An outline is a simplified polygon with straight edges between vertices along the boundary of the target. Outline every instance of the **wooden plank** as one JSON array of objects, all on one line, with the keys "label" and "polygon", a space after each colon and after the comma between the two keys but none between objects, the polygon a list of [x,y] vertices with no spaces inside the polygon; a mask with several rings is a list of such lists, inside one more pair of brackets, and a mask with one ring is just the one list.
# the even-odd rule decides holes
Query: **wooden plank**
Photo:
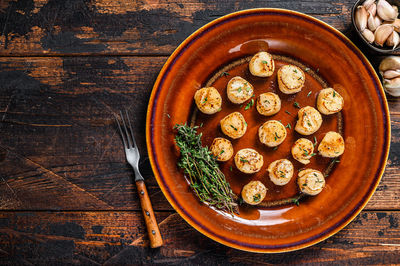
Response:
[{"label": "wooden plank", "polygon": [[[145,146],[145,119],[148,100],[154,80],[166,57],[38,57],[36,58],[0,58],[0,122],[0,209],[7,210],[23,209],[28,210],[140,210],[131,170],[125,161],[120,139],[114,124],[112,114],[125,106],[130,112],[136,129],[137,142],[144,158],[141,168],[146,180],[155,210],[172,210],[157,185],[146,157]],[[393,96],[389,100],[392,117],[392,145],[386,172],[378,189],[366,209],[391,210],[400,208],[400,200],[398,192],[400,188],[399,174],[400,160],[400,103]]]},{"label": "wooden plank", "polygon": [[79,1],[49,0],[26,0],[17,2],[6,0],[0,6],[0,55],[13,56],[39,55],[126,54],[170,54],[175,48],[180,43],[193,32],[207,23],[226,14],[244,9],[265,7],[290,9],[312,15],[345,32],[349,31],[351,8],[354,2],[349,0],[341,1],[319,1],[315,0],[295,1],[280,1],[276,0],[264,1],[243,1],[213,0],[209,1],[197,0],[184,1],[180,0],[142,1],[133,2],[129,0],[111,1],[113,0]]},{"label": "wooden plank", "polygon": [[395,264],[400,262],[398,256],[400,248],[399,212],[363,212],[349,225],[336,235],[316,245],[306,249],[294,252],[281,254],[257,254],[240,251],[226,247],[211,240],[199,233],[180,218],[175,212],[156,212],[157,217],[164,240],[164,246],[159,249],[150,250],[143,220],[139,212],[0,212],[0,264],[14,263],[51,264],[68,264],[68,263],[121,265],[126,264],[193,264],[197,265],[266,264],[294,263],[297,265],[327,263],[349,263],[358,265],[377,264]]}]

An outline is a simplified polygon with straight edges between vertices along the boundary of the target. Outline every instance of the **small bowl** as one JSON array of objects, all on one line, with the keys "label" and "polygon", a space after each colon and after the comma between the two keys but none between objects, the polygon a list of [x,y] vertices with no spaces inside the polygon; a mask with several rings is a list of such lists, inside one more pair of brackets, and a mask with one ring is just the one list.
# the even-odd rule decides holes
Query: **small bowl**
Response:
[{"label": "small bowl", "polygon": [[[400,49],[400,44],[397,48],[393,49],[388,46],[384,45],[383,47],[379,47],[374,44],[370,44],[362,35],[362,34],[357,27],[355,23],[355,12],[358,6],[362,5],[365,1],[366,0],[357,0],[354,5],[351,12],[352,24],[355,30],[366,45],[373,50],[380,53],[390,54]],[[400,8],[400,0],[387,0],[391,5],[395,5]]]}]

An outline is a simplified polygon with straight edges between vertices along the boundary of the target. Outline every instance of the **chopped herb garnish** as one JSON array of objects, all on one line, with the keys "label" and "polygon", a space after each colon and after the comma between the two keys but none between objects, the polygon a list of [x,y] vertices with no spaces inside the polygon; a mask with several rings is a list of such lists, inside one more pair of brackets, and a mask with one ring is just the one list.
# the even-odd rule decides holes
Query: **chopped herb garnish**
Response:
[{"label": "chopped herb garnish", "polygon": [[222,72],[221,76],[228,76],[231,75],[227,72]]},{"label": "chopped herb garnish", "polygon": [[259,193],[253,196],[253,201],[255,202],[259,202],[261,198],[261,196]]},{"label": "chopped herb garnish", "polygon": [[248,125],[247,122],[245,122],[243,123],[247,126]]},{"label": "chopped herb garnish", "polygon": [[307,95],[308,98],[312,93],[312,91],[309,91]]},{"label": "chopped herb garnish", "polygon": [[246,110],[250,109],[254,104],[254,99],[252,99],[246,104],[245,109]]},{"label": "chopped herb garnish", "polygon": [[315,153],[313,153],[309,155],[312,157],[318,155]]},{"label": "chopped herb garnish", "polygon": [[298,73],[297,69],[292,70],[296,73]]},{"label": "chopped herb garnish", "polygon": [[301,108],[298,102],[294,102],[294,104],[293,105],[297,108]]},{"label": "chopped herb garnish", "polygon": [[319,72],[319,68],[317,68],[316,72],[318,73]]},{"label": "chopped herb garnish", "polygon": [[311,126],[313,125],[309,122],[307,122],[308,126],[312,127]]},{"label": "chopped herb garnish", "polygon": [[302,184],[303,187],[308,185],[305,183]]},{"label": "chopped herb garnish", "polygon": [[203,123],[201,123],[199,127],[203,127]]},{"label": "chopped herb garnish", "polygon": [[299,206],[299,199],[297,198],[295,199],[293,199],[292,202],[298,206]]},{"label": "chopped herb garnish", "polygon": [[262,63],[264,64],[268,64],[268,61],[263,60]]},{"label": "chopped herb garnish", "polygon": [[291,128],[291,124],[289,123],[284,127],[289,128],[290,131]]},{"label": "chopped herb garnish", "polygon": [[303,149],[304,153],[303,154],[304,156],[308,156],[309,154],[309,152],[307,150]]},{"label": "chopped herb garnish", "polygon": [[230,168],[229,168],[232,173],[233,169],[231,165]]},{"label": "chopped herb garnish", "polygon": [[302,77],[299,77],[298,80],[302,80]]},{"label": "chopped herb garnish", "polygon": [[240,161],[244,163],[250,162],[248,160],[242,157],[240,157]]},{"label": "chopped herb garnish", "polygon": [[290,115],[292,114],[288,111],[286,110],[285,110],[286,113]]},{"label": "chopped herb garnish", "polygon": [[317,140],[315,136],[314,137],[314,141],[313,145],[315,148],[317,144]]},{"label": "chopped herb garnish", "polygon": [[239,94],[242,90],[242,87],[239,87],[237,91],[238,91]]},{"label": "chopped herb garnish", "polygon": [[223,150],[221,150],[220,155],[221,155],[226,151]]},{"label": "chopped herb garnish", "polygon": [[278,146],[275,146],[273,149],[274,151],[278,149]]},{"label": "chopped herb garnish", "polygon": [[335,91],[333,91],[333,97],[337,96],[336,95]]},{"label": "chopped herb garnish", "polygon": [[274,135],[275,142],[278,138],[282,138],[276,133],[278,132],[275,132],[275,137]]},{"label": "chopped herb garnish", "polygon": [[264,102],[268,103],[269,104],[270,104],[269,100],[265,100]]},{"label": "chopped herb garnish", "polygon": [[205,98],[202,103],[203,103],[203,104],[207,102],[208,98],[206,96]]},{"label": "chopped herb garnish", "polygon": [[230,125],[236,132],[238,129],[232,125]]},{"label": "chopped herb garnish", "polygon": [[172,118],[171,117],[167,112],[166,115],[168,118]]},{"label": "chopped herb garnish", "polygon": [[[247,86],[245,89],[248,93],[250,91],[250,87]],[[252,98],[254,96],[253,94]]]}]

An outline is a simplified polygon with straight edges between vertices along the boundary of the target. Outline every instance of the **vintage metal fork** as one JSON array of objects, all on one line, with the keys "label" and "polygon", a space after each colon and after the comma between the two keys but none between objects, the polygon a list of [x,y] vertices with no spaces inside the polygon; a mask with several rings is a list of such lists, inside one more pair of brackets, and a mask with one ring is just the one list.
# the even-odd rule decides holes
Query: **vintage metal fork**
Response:
[{"label": "vintage metal fork", "polygon": [[[149,238],[150,240],[150,247],[155,248],[162,246],[163,242],[156,220],[149,196],[145,185],[144,180],[139,170],[138,163],[139,163],[140,155],[134,136],[131,124],[127,110],[125,110],[126,115],[126,119],[124,119],[123,113],[120,110],[120,114],[124,130],[122,129],[118,116],[114,114],[122,139],[124,146],[126,157],[128,162],[132,167],[134,171],[135,177],[135,181],[139,195],[143,216],[144,216]],[[128,121],[129,128],[128,128],[125,120]]]}]

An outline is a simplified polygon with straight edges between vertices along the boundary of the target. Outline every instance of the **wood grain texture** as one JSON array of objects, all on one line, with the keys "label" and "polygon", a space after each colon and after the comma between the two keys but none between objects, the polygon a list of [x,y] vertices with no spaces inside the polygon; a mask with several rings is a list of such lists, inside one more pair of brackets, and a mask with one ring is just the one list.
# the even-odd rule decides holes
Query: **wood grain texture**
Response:
[{"label": "wood grain texture", "polygon": [[[48,57],[16,58],[2,57],[0,61],[0,117],[2,122],[0,126],[2,136],[0,143],[0,209],[7,210],[19,209],[34,210],[140,210],[132,170],[126,162],[121,142],[111,113],[125,107],[130,111],[139,147],[144,159],[140,167],[146,180],[153,206],[157,210],[172,210],[157,185],[146,157],[145,136],[145,120],[147,105],[153,82],[166,59],[165,57]],[[393,97],[389,97],[390,110],[392,115],[392,141],[389,159],[385,174],[376,192],[366,209],[391,210],[400,209],[400,197],[398,193],[400,186],[399,172],[400,162],[400,102]]]},{"label": "wood grain texture", "polygon": [[360,265],[373,264],[399,264],[400,238],[399,224],[400,212],[363,212],[349,225],[343,230],[331,238],[304,250],[281,254],[257,254],[245,252],[229,248],[215,242],[202,235],[182,220],[179,215],[169,212],[156,212],[165,243],[160,249],[150,249],[141,212],[128,212],[0,212],[0,265],[12,262],[38,264],[77,263],[94,265],[99,264],[114,265],[163,264],[220,265],[243,264],[289,264],[293,263],[301,265],[324,263],[344,263]]},{"label": "wood grain texture", "polygon": [[328,23],[347,34],[350,30],[350,14],[353,1],[348,0],[336,1],[328,1],[306,0],[300,1],[256,0],[250,1],[206,0],[172,1],[162,0],[158,1],[100,0],[67,1],[61,0],[20,0],[16,2],[8,0],[0,6],[0,55],[24,56],[29,55],[49,55],[138,54],[169,54],[190,34],[205,24],[217,18],[235,11],[252,8],[285,8],[309,14]]}]

